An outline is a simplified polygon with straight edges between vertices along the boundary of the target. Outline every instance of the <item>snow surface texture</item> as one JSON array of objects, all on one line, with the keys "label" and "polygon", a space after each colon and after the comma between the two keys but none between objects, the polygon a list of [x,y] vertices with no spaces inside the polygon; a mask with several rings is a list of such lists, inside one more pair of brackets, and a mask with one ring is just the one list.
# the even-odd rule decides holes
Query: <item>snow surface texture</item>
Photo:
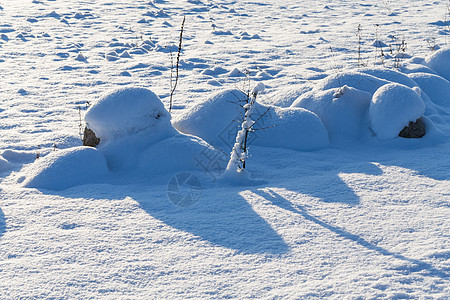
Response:
[{"label": "snow surface texture", "polygon": [[[441,50],[449,46],[447,1],[322,1],[222,1],[160,1],[77,1],[17,0],[0,2],[0,59],[2,86],[0,109],[0,256],[0,298],[79,298],[183,299],[187,298],[388,299],[448,299],[450,294],[449,195],[450,187],[449,108],[442,70],[446,58],[435,66],[428,62],[432,37]],[[427,133],[422,139],[379,140],[374,134],[339,144],[334,140],[319,150],[303,151],[251,145],[248,169],[256,177],[268,181],[265,185],[244,187],[222,186],[211,174],[218,160],[208,152],[194,157],[209,168],[191,172],[201,182],[202,194],[191,207],[178,207],[168,199],[167,190],[173,174],[162,174],[181,159],[153,156],[154,151],[174,150],[170,143],[194,151],[204,143],[194,137],[175,135],[137,150],[116,153],[130,153],[134,168],[110,170],[104,180],[56,191],[23,187],[17,180],[30,178],[27,168],[34,169],[55,155],[64,160],[81,145],[78,128],[87,108],[86,101],[94,103],[100,96],[123,87],[137,86],[151,89],[168,108],[170,65],[169,51],[176,52],[182,15],[186,17],[179,83],[174,98],[173,120],[188,113],[191,108],[218,92],[243,86],[247,73],[253,82],[264,82],[267,89],[259,98],[261,104],[289,107],[297,98],[314,89],[316,94],[346,86],[373,94],[383,84],[398,83],[411,87],[403,75],[408,75],[420,87]],[[320,88],[327,81],[350,72],[364,74],[347,81]],[[156,159],[164,160],[168,168],[150,169]],[[106,153],[99,149],[79,152],[89,157]],[[408,46],[405,53],[395,53],[403,38]],[[361,23],[361,44],[355,36]],[[181,186],[179,192],[189,192],[189,187]],[[270,133],[275,127],[255,134]],[[420,72],[439,76],[430,78]]]}]

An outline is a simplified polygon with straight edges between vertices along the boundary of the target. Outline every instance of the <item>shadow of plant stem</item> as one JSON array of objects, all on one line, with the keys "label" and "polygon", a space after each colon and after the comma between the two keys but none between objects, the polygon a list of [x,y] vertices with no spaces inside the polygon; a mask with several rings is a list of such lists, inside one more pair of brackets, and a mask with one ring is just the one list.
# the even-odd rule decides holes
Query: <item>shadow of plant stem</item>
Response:
[{"label": "shadow of plant stem", "polygon": [[275,205],[283,209],[299,214],[306,219],[319,225],[346,239],[353,241],[362,246],[368,249],[376,252],[382,255],[391,257],[415,264],[414,268],[409,268],[409,272],[418,272],[424,270],[430,271],[429,273],[424,275],[436,277],[435,276],[448,280],[449,275],[447,272],[434,268],[431,264],[415,259],[408,258],[400,254],[392,252],[369,242],[358,235],[350,233],[343,229],[329,224],[317,217],[313,216],[306,211],[304,207],[292,203],[279,194],[272,190],[269,193],[258,189],[258,194],[271,202]]}]

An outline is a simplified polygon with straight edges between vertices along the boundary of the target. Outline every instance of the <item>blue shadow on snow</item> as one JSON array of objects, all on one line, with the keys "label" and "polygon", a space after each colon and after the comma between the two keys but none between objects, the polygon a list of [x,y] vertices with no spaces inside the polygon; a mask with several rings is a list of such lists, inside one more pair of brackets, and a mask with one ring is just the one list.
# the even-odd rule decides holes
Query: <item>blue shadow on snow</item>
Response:
[{"label": "blue shadow on snow", "polygon": [[379,246],[373,244],[359,236],[351,233],[346,230],[330,224],[308,213],[306,209],[300,205],[294,204],[271,189],[271,194],[257,189],[256,193],[272,203],[272,204],[285,210],[293,212],[302,216],[307,220],[319,225],[328,230],[345,239],[352,241],[369,250],[374,251],[381,255],[401,260],[413,264],[411,267],[403,267],[399,271],[409,272],[407,273],[425,271],[425,273],[420,273],[427,276],[438,277],[448,280],[450,275],[448,272],[434,268],[431,264],[420,260],[408,258],[400,254],[392,252]]}]

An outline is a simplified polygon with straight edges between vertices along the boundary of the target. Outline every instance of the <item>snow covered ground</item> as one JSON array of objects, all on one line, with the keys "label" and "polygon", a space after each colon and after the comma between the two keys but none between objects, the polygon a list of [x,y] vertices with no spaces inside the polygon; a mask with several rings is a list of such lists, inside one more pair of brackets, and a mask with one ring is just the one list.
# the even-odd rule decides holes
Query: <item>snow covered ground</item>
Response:
[{"label": "snow covered ground", "polygon": [[[450,169],[450,53],[448,1],[303,1],[164,1],[93,1],[17,0],[0,2],[0,67],[1,73],[0,140],[0,298],[8,298],[278,298],[419,298],[448,299],[450,295]],[[268,105],[275,105],[262,125],[274,128],[256,132],[247,163],[247,170],[264,184],[235,186],[219,180],[216,168],[226,165],[222,153],[205,143],[218,144],[229,152],[233,122],[228,119],[236,107],[214,94],[246,85],[242,74],[247,72],[253,85],[264,83],[265,94],[258,96],[260,114]],[[172,127],[158,101],[169,107],[171,51],[177,52],[179,29],[184,15],[186,19],[179,84],[174,95],[173,126],[180,131],[199,134],[200,138],[179,134]],[[105,138],[98,150],[81,148],[79,131],[88,107],[92,108],[90,121]],[[110,93],[120,87],[143,99],[136,107],[114,106],[111,113],[95,103],[112,103]],[[427,132],[422,139],[397,138],[395,132],[422,115]],[[176,182],[182,178],[191,181],[191,189],[182,186],[179,194],[189,193],[191,202],[177,202]],[[154,133],[138,118],[150,116],[143,110],[156,108],[151,115],[163,130]],[[124,118],[102,133],[105,116]],[[208,127],[207,117],[218,121]],[[150,89],[154,95],[131,86]]]}]

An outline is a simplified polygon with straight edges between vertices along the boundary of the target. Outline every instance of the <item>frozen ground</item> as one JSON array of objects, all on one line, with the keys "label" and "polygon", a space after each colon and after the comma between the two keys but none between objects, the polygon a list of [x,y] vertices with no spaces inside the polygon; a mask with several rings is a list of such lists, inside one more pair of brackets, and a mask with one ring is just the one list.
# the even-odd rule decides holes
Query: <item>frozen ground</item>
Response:
[{"label": "frozen ground", "polygon": [[[389,1],[239,1],[73,1],[0,1],[0,51],[1,83],[0,124],[0,298],[85,298],[90,297],[171,298],[357,298],[449,298],[450,222],[450,142],[450,96],[447,88],[431,88],[423,75],[412,75],[438,106],[427,106],[425,113],[437,128],[422,139],[380,141],[375,137],[332,139],[328,147],[312,151],[299,151],[275,148],[252,147],[248,167],[253,176],[266,181],[264,185],[245,187],[228,186],[200,171],[193,172],[202,185],[199,201],[188,207],[175,206],[168,198],[167,189],[172,173],[144,176],[145,170],[112,173],[106,180],[58,191],[21,187],[22,167],[54,150],[80,146],[79,119],[84,117],[87,102],[94,103],[105,93],[120,87],[138,86],[152,89],[168,108],[170,65],[169,49],[176,49],[182,15],[186,17],[180,81],[175,97],[175,119],[216,92],[244,85],[238,71],[248,70],[253,81],[266,84],[266,93],[260,100],[265,104],[290,105],[297,97],[332,81],[316,83],[327,76],[358,68],[358,47],[357,26],[361,24],[363,62],[373,68],[381,51],[372,45],[375,39],[387,44],[405,40],[408,46],[406,53],[418,62],[430,54],[429,45],[449,46],[448,10],[446,1],[413,1],[396,3]],[[393,67],[397,62],[388,56],[383,60],[386,67]]]}]

